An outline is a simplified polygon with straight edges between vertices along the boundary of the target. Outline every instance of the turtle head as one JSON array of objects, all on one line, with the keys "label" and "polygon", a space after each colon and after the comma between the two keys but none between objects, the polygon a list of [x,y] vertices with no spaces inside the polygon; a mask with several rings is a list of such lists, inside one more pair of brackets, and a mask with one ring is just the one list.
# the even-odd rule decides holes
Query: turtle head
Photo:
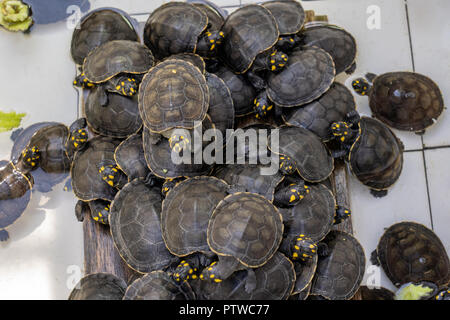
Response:
[{"label": "turtle head", "polygon": [[84,72],[81,73],[81,74],[76,77],[73,83],[74,86],[82,88],[85,88],[89,89],[94,87],[95,85],[95,84],[89,81],[86,77]]},{"label": "turtle head", "polygon": [[40,157],[40,152],[38,148],[39,147],[34,146],[33,147],[29,147],[23,150],[21,155],[23,166],[27,169],[32,170],[36,168],[38,166]]},{"label": "turtle head", "polygon": [[96,211],[92,210],[91,211],[91,215],[93,219],[95,221],[105,225],[109,225],[110,205],[110,203],[106,204],[102,207],[99,206]]},{"label": "turtle head", "polygon": [[305,236],[304,234],[300,234],[297,238],[295,238],[292,244],[291,250],[292,254],[291,258],[295,261],[301,261],[306,262],[312,259],[317,253],[318,247],[316,243],[310,238]]},{"label": "turtle head", "polygon": [[280,36],[277,43],[276,47],[285,52],[289,52],[293,50],[300,42],[301,40],[299,36],[295,35],[291,35],[289,36]]},{"label": "turtle head", "polygon": [[450,300],[450,288],[445,288],[438,292],[435,297],[435,300]]},{"label": "turtle head", "polygon": [[114,91],[124,96],[134,96],[138,91],[138,85],[135,79],[130,77],[124,76],[122,76],[117,79],[116,84],[114,88]]},{"label": "turtle head", "polygon": [[335,138],[339,139],[340,142],[344,142],[349,139],[352,133],[350,124],[346,122],[340,121],[341,122],[336,122],[332,123],[331,128],[332,133]]},{"label": "turtle head", "polygon": [[192,268],[190,264],[186,261],[184,260],[183,259],[175,269],[173,273],[171,273],[171,277],[178,283],[188,280],[193,279],[197,279],[198,275],[197,274],[197,268]]},{"label": "turtle head", "polygon": [[286,65],[288,61],[288,55],[283,52],[276,50],[272,52],[268,59],[269,59],[269,70],[273,72],[278,72],[282,70]]},{"label": "turtle head", "polygon": [[190,135],[188,131],[183,129],[176,129],[178,130],[174,130],[169,139],[169,144],[172,151],[176,153],[179,153],[184,150],[189,150],[191,146],[191,144]]},{"label": "turtle head", "polygon": [[297,168],[296,162],[290,157],[285,155],[281,155],[279,159],[279,171],[284,175],[291,175],[295,173]]},{"label": "turtle head", "polygon": [[218,277],[217,267],[218,267],[217,261],[213,262],[209,265],[209,266],[202,270],[202,271],[199,277],[202,280],[209,281],[213,281],[217,283],[222,282],[223,279],[220,279],[220,277]]},{"label": "turtle head", "polygon": [[162,186],[161,192],[164,197],[166,196],[168,192],[174,188],[176,184],[177,184],[183,179],[172,178],[168,178],[170,179],[166,179]]},{"label": "turtle head", "polygon": [[217,51],[217,49],[222,43],[224,39],[224,33],[221,31],[207,31],[205,35],[205,40],[206,40],[209,51],[213,52]]},{"label": "turtle head", "polygon": [[356,93],[363,96],[367,95],[371,87],[369,83],[366,79],[362,78],[358,78],[352,81],[352,87]]},{"label": "turtle head", "polygon": [[86,129],[84,128],[78,128],[71,132],[71,133],[69,142],[72,146],[74,150],[79,150],[83,148],[87,142],[88,140],[88,133]]},{"label": "turtle head", "polygon": [[270,101],[266,92],[267,91],[263,91],[255,98],[254,103],[254,109],[256,113],[256,118],[261,119],[259,118],[264,118],[267,114],[269,112],[273,109],[273,105],[271,101]]},{"label": "turtle head", "polygon": [[306,195],[309,194],[310,190],[308,186],[307,187],[304,183],[301,183],[297,184],[292,184],[288,186],[289,190],[288,191],[289,199],[289,203],[290,205],[294,205],[303,200]]},{"label": "turtle head", "polygon": [[338,224],[342,222],[351,216],[351,212],[349,208],[341,207],[343,206],[338,206],[336,210],[334,220],[334,224]]},{"label": "turtle head", "polygon": [[101,176],[102,180],[106,182],[109,186],[118,188],[121,184],[122,178],[122,173],[117,165],[106,163],[102,161],[102,162],[99,163],[98,167],[98,171]]}]

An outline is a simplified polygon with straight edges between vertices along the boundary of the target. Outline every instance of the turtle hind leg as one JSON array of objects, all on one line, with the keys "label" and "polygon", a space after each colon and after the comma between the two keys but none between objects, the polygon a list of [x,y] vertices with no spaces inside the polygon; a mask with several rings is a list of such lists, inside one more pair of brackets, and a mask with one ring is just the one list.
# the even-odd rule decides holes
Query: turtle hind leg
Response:
[{"label": "turtle hind leg", "polygon": [[0,242],[3,242],[8,240],[9,238],[9,234],[6,230],[2,229],[0,231]]},{"label": "turtle hind leg", "polygon": [[379,262],[377,250],[375,249],[371,254],[370,261],[373,265],[378,266],[380,266],[380,262]]},{"label": "turtle hind leg", "polygon": [[381,198],[386,196],[388,192],[387,190],[377,190],[371,189],[370,192],[375,198]]}]

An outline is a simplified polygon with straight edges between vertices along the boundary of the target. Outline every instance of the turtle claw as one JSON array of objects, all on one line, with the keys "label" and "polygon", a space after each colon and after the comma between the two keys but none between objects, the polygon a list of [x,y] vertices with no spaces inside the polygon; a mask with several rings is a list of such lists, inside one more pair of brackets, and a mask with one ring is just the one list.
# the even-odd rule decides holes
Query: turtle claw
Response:
[{"label": "turtle claw", "polygon": [[9,234],[6,230],[2,229],[4,230],[0,230],[0,242],[3,242],[8,240],[9,238]]}]

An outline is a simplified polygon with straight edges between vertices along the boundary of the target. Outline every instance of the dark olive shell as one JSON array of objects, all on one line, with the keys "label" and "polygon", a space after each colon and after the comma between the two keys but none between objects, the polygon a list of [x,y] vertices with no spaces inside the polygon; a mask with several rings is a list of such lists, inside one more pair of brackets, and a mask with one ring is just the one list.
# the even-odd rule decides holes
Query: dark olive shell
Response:
[{"label": "dark olive shell", "polygon": [[300,127],[283,127],[279,129],[279,139],[278,150],[274,149],[275,140],[272,143],[272,136],[269,137],[269,147],[272,151],[292,158],[296,163],[298,172],[303,179],[310,182],[320,182],[328,178],[331,174],[334,168],[334,162],[327,149],[318,136],[317,136],[308,130]]},{"label": "dark olive shell", "polygon": [[391,291],[387,289],[382,287],[378,288],[370,288],[366,286],[360,286],[358,292],[361,296],[361,300],[394,300],[395,298],[395,294]]},{"label": "dark olive shell", "polygon": [[160,222],[162,198],[160,188],[148,188],[141,180],[134,180],[127,184],[118,192],[111,205],[110,218],[110,224],[111,234],[115,245],[120,255],[129,266],[140,273],[147,273],[165,268],[171,263],[174,257],[167,249],[163,241]]},{"label": "dark olive shell", "polygon": [[206,28],[208,23],[208,17],[202,10],[191,4],[182,2],[171,2],[162,5],[152,12],[147,21],[144,28],[144,42],[154,53],[159,60],[173,54],[189,52],[195,52],[199,37]]},{"label": "dark olive shell", "polygon": [[[104,92],[104,88],[99,87],[92,89],[89,94],[83,109],[83,111],[90,129],[97,134],[117,138],[125,138],[139,131],[142,126],[142,120],[139,113],[137,98],[126,97],[119,94],[108,92]],[[100,100],[103,94],[108,94],[108,104],[104,106],[101,105]]]},{"label": "dark olive shell", "polygon": [[164,200],[161,216],[161,226],[163,234],[163,238],[169,251],[178,256],[185,256],[195,252],[202,252],[209,251],[207,240],[207,230],[209,220],[217,204],[227,196],[228,185],[223,181],[214,177],[200,176],[185,180],[177,184],[166,196]]},{"label": "dark olive shell", "polygon": [[346,71],[354,64],[357,52],[357,46],[354,37],[348,32],[342,28],[331,25],[325,25],[321,26],[317,26],[306,28],[301,34],[302,40],[302,44],[308,46],[316,46],[326,51],[332,56],[336,69],[336,74]]},{"label": "dark olive shell", "polygon": [[71,43],[71,55],[76,64],[82,65],[86,56],[95,48],[109,41],[116,40],[122,40],[139,41],[139,38],[135,29],[132,23],[132,18],[127,15],[123,12],[116,9],[102,9],[91,12],[82,18],[80,22],[74,31]]},{"label": "dark olive shell", "polygon": [[422,225],[412,222],[402,222],[393,225],[386,230],[379,242],[377,248],[378,259],[384,271],[393,284],[398,287],[403,284],[410,282],[428,281],[434,283],[439,286],[447,284],[450,280],[450,263],[446,250],[441,241],[433,231]]},{"label": "dark olive shell", "polygon": [[129,137],[121,143],[117,148],[115,152],[115,159],[117,164],[120,168],[127,176],[129,181],[139,178],[145,179],[151,174],[146,162],[143,147],[142,134],[134,134]]},{"label": "dark olive shell", "polygon": [[127,288],[123,300],[193,300],[195,297],[188,283],[186,282],[181,285],[179,285],[166,273],[162,271],[154,271],[136,280]]},{"label": "dark olive shell", "polygon": [[176,59],[178,59],[186,61],[191,63],[195,66],[204,74],[205,74],[206,70],[206,65],[204,60],[200,55],[193,53],[181,53],[173,55],[172,55],[166,58],[165,60]]},{"label": "dark olive shell", "polygon": [[139,95],[139,106],[140,112],[144,125],[153,132],[160,132],[177,127],[190,128],[194,127],[196,121],[201,121],[205,118],[209,103],[209,92],[205,77],[198,68],[188,62],[177,59],[171,59],[160,63],[149,72],[144,78],[140,86]]},{"label": "dark olive shell", "polygon": [[103,180],[99,172],[99,166],[100,162],[104,161],[106,165],[116,165],[114,157],[114,153],[121,140],[107,137],[98,136],[88,141],[84,149],[79,151],[75,154],[71,170],[72,188],[77,198],[84,201],[88,201],[98,199],[109,200],[109,201],[113,200],[117,192],[117,189],[110,186]]},{"label": "dark olive shell", "polygon": [[91,82],[96,83],[101,83],[106,81],[121,73],[138,74],[143,74],[148,72],[153,67],[155,60],[151,51],[145,46],[135,41],[123,40],[114,40],[103,44],[90,52],[83,64],[83,70],[87,79]]},{"label": "dark olive shell", "polygon": [[127,286],[124,280],[121,279],[112,274],[106,273],[97,273],[88,275],[82,278],[72,291],[68,299],[71,300],[122,300],[126,290]]},{"label": "dark olive shell", "polygon": [[299,2],[295,1],[269,1],[262,4],[265,8],[269,10],[274,17],[277,23],[280,35],[290,35],[298,33],[302,28],[305,22],[306,15],[304,10],[302,6]]},{"label": "dark olive shell", "polygon": [[253,102],[256,96],[256,92],[254,88],[250,83],[244,76],[235,74],[231,70],[223,66],[214,73],[222,79],[230,90],[233,101],[235,112],[236,117],[244,116],[253,112]]},{"label": "dark olive shell", "polygon": [[319,256],[316,273],[312,282],[311,295],[319,295],[325,298],[333,300],[349,300],[355,295],[361,284],[365,271],[365,256],[363,248],[357,240],[351,235],[341,231],[333,230],[326,237],[322,242],[328,246],[329,255],[323,257]]},{"label": "dark olive shell", "polygon": [[279,32],[276,21],[270,11],[262,6],[252,4],[240,8],[233,12],[226,20],[222,28],[225,35],[222,46],[223,60],[237,73],[245,73],[252,65],[257,55],[268,50],[274,46],[278,40],[279,36]]},{"label": "dark olive shell", "polygon": [[390,126],[400,130],[415,131],[420,131],[432,125],[440,115],[444,109],[444,103],[442,94],[438,86],[429,78],[421,74],[409,72],[394,72],[381,75],[374,79],[372,88],[369,93],[370,107],[373,113],[373,116]]},{"label": "dark olive shell", "polygon": [[263,197],[259,195],[250,193],[237,193],[227,197],[219,203],[213,213],[209,223],[207,235],[208,243],[211,250],[219,255],[232,256],[239,260],[243,265],[254,268],[264,265],[273,255],[277,251],[282,239],[283,229],[282,218],[276,207]]},{"label": "dark olive shell", "polygon": [[208,18],[208,28],[209,32],[220,31],[223,25],[225,20],[221,13],[215,8],[212,6],[206,3],[195,3],[194,1],[193,5],[205,12]]},{"label": "dark olive shell", "polygon": [[340,83],[335,82],[327,92],[318,99],[301,107],[295,108],[283,108],[283,118],[288,125],[303,127],[318,135],[324,142],[331,140],[333,137],[331,130],[332,123],[345,120],[348,113],[356,110],[356,105],[354,97],[350,90]]},{"label": "dark olive shell", "polygon": [[394,184],[401,174],[403,165],[403,148],[401,143],[392,131],[386,126],[378,120],[367,117],[362,117],[360,123],[360,136],[353,145],[350,151],[349,158],[349,164],[352,171],[361,182],[371,188],[377,190],[385,190]]},{"label": "dark olive shell", "polygon": [[32,181],[27,177],[17,170],[11,162],[0,167],[0,230],[13,224],[24,212],[31,198]]},{"label": "dark olive shell", "polygon": [[[317,253],[313,258],[305,262],[300,262],[294,261],[294,267],[296,275],[296,279],[294,287],[292,294],[296,294],[309,295],[312,280],[316,272],[318,259]],[[306,299],[305,296],[302,300]]]}]

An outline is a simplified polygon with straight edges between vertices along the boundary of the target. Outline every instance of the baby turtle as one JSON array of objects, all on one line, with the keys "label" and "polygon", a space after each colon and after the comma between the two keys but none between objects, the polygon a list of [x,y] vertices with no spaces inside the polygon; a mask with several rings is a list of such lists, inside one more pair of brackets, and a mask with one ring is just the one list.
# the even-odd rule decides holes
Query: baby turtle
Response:
[{"label": "baby turtle", "polygon": [[324,238],[323,242],[327,247],[326,253],[319,257],[316,273],[312,282],[311,295],[318,295],[331,300],[349,300],[354,296],[359,288],[363,278],[365,270],[365,258],[364,251],[360,243],[351,235],[341,231],[333,230]]},{"label": "baby turtle", "polygon": [[162,271],[154,271],[134,281],[127,289],[123,298],[123,300],[194,300],[195,296],[189,284],[186,281],[179,285],[166,273]]},{"label": "baby turtle", "polygon": [[33,181],[31,177],[24,174],[15,168],[12,162],[2,162],[0,168],[0,241],[8,241],[9,235],[6,228],[15,223],[23,214],[31,198],[31,190],[33,186]]},{"label": "baby turtle", "polygon": [[[86,118],[89,127],[94,133],[115,138],[125,138],[139,131],[142,126],[142,120],[140,117],[137,99],[129,98],[115,93],[105,92],[103,88],[97,87],[90,92],[86,101],[83,107],[83,112]],[[103,100],[106,94],[107,100]]]},{"label": "baby turtle", "polygon": [[401,130],[423,133],[425,129],[434,124],[444,109],[444,102],[442,94],[438,86],[429,78],[421,74],[410,72],[391,72],[377,76],[373,74],[366,75],[366,79],[362,78],[358,78],[352,82],[352,86],[357,93],[361,95],[367,95],[369,98],[369,104],[374,117],[380,120],[389,126]]},{"label": "baby turtle", "polygon": [[72,37],[71,46],[71,55],[76,64],[82,65],[86,56],[95,48],[109,41],[116,40],[122,40],[139,41],[139,37],[136,31],[134,20],[122,10],[111,8],[105,8],[93,11],[83,17],[75,29]]},{"label": "baby turtle", "polygon": [[393,185],[398,179],[402,171],[403,163],[403,144],[390,129],[378,120],[367,117],[362,117],[359,122],[359,129],[354,129],[350,122],[337,122],[332,125],[332,131],[335,138],[339,140],[343,146],[343,150],[334,154],[334,157],[342,156],[348,153],[348,163],[352,173],[356,176],[359,181],[370,188],[372,194],[376,197],[384,197],[387,193],[387,189]]},{"label": "baby turtle", "polygon": [[71,292],[68,300],[122,300],[127,287],[125,281],[112,274],[106,273],[98,273],[84,276]]},{"label": "baby turtle", "polygon": [[370,288],[366,286],[360,286],[358,292],[361,296],[362,301],[363,300],[394,300],[395,294],[391,291],[387,289],[382,287],[378,288]]},{"label": "baby turtle", "polygon": [[144,28],[144,42],[155,54],[158,59],[161,59],[177,53],[198,53],[203,56],[215,56],[224,34],[218,30],[208,29],[208,16],[202,9],[189,3],[181,2],[171,2],[158,7],[149,17]]},{"label": "baby turtle", "polygon": [[450,262],[444,246],[440,240],[433,231],[422,225],[412,222],[402,222],[393,225],[386,230],[380,240],[376,249],[372,254],[371,260],[373,264],[381,265],[386,274],[393,284],[398,287],[403,284],[409,282],[429,281],[442,286],[450,281]]},{"label": "baby turtle", "polygon": [[345,121],[349,113],[355,112],[356,108],[356,103],[351,91],[341,84],[337,82],[334,82],[330,89],[318,99],[301,107],[293,108],[283,108],[283,120],[289,125],[303,127],[318,135],[325,143],[333,138],[333,136],[331,129],[332,122]]},{"label": "baby turtle", "polygon": [[161,204],[162,200],[161,193],[159,188],[149,188],[140,180],[134,180],[127,184],[118,192],[111,205],[110,222],[111,234],[115,245],[124,261],[133,269],[141,273],[147,273],[165,268],[173,262],[176,258],[167,250],[162,237],[160,218],[161,220]]},{"label": "baby turtle", "polygon": [[[285,174],[292,174],[297,171],[303,180],[309,182],[320,182],[328,178],[331,174],[334,168],[334,162],[327,149],[318,136],[306,129],[299,127],[280,127],[279,134],[278,150],[270,150],[280,155],[280,171]],[[276,142],[272,142],[272,137],[270,135],[268,145],[269,149],[274,148]]]}]

